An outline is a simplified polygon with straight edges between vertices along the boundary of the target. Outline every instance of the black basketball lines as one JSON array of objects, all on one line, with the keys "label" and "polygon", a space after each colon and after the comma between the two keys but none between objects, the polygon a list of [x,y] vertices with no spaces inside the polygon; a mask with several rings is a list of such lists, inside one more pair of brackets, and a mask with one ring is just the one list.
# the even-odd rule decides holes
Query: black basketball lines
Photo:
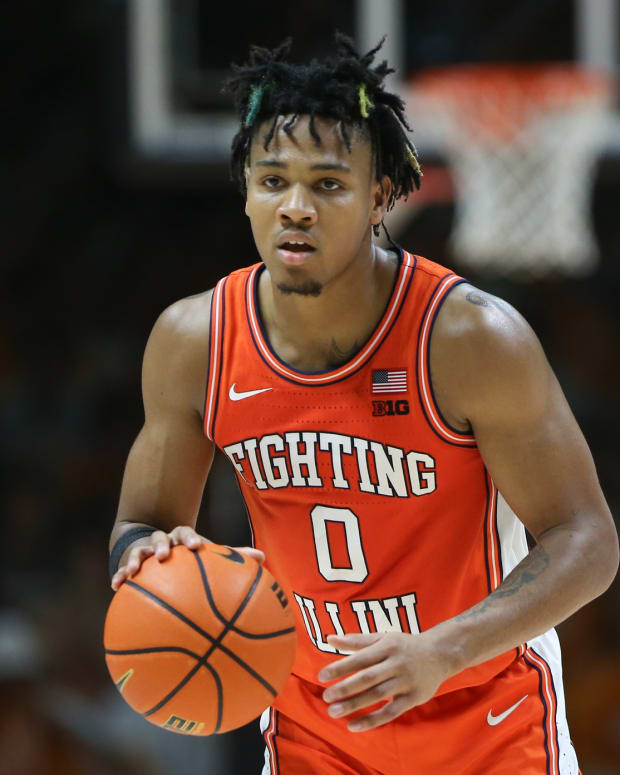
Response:
[{"label": "black basketball lines", "polygon": [[117,655],[142,654],[158,652],[175,652],[184,653],[196,660],[196,664],[174,688],[158,704],[141,714],[147,717],[158,711],[178,693],[203,666],[212,674],[216,685],[218,707],[216,724],[213,732],[217,733],[221,726],[223,711],[223,688],[219,673],[207,662],[213,652],[218,649],[227,655],[256,680],[275,697],[277,691],[269,682],[234,652],[221,643],[229,630],[247,638],[267,639],[294,632],[294,627],[262,634],[249,633],[234,626],[234,622],[238,619],[254,594],[263,572],[261,565],[246,595],[231,618],[227,619],[219,610],[215,604],[202,559],[198,553],[193,553],[197,563],[208,602],[216,616],[225,625],[219,635],[215,638],[208,633],[190,618],[155,594],[131,580],[124,582],[147,597],[191,627],[209,642],[210,646],[202,656],[188,649],[176,646],[146,647],[141,649],[119,650],[105,650],[106,654]]}]

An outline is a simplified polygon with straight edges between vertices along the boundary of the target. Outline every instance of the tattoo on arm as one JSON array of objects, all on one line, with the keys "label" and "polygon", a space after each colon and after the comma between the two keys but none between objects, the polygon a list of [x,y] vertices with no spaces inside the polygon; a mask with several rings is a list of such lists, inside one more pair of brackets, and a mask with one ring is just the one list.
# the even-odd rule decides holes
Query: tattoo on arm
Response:
[{"label": "tattoo on arm", "polygon": [[531,551],[490,595],[472,608],[467,610],[455,617],[458,621],[481,614],[499,598],[509,597],[517,593],[525,586],[534,581],[546,570],[550,563],[550,558],[543,546],[538,544]]},{"label": "tattoo on arm", "polygon": [[479,293],[473,291],[466,294],[466,300],[475,305],[479,306],[483,306],[487,307],[492,305]]}]

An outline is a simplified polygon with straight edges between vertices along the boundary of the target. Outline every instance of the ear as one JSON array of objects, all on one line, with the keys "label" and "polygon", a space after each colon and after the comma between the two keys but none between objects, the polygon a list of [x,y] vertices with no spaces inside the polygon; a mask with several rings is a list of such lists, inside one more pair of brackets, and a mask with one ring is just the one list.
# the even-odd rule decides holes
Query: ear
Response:
[{"label": "ear", "polygon": [[250,168],[247,162],[244,168],[244,174],[246,190],[245,214],[248,215],[248,205],[247,190],[249,186],[250,176]]},{"label": "ear", "polygon": [[379,181],[375,181],[373,185],[371,206],[370,221],[371,225],[377,225],[381,223],[387,210],[387,207],[393,187],[391,179],[386,175]]}]

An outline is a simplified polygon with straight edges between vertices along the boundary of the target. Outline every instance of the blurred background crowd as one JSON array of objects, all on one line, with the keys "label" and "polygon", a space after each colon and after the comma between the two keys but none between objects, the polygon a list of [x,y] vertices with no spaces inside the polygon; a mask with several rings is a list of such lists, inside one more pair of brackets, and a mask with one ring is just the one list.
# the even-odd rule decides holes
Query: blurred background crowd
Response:
[{"label": "blurred background crowd", "polygon": [[[145,340],[158,313],[175,299],[211,288],[222,274],[258,260],[240,196],[229,181],[225,160],[214,153],[145,155],[133,141],[129,87],[131,55],[128,36],[131,0],[77,0],[73,2],[22,0],[3,9],[5,65],[2,74],[4,120],[0,297],[0,465],[2,530],[0,576],[0,775],[219,775],[260,772],[263,748],[257,725],[210,739],[191,739],[158,730],[125,707],[108,676],[102,650],[103,619],[111,595],[107,572],[107,547],[127,452],[141,425],[140,368]],[[557,273],[528,282],[464,266],[448,247],[455,202],[448,196],[422,206],[399,230],[398,241],[407,248],[449,266],[514,304],[534,327],[592,449],[604,491],[616,517],[620,510],[620,155],[603,150],[596,171],[591,210],[600,258],[593,272],[575,279]],[[292,33],[298,58],[329,52],[334,28],[356,35],[356,3],[321,0],[257,3],[239,0],[217,7],[206,0],[168,0],[173,104],[199,115],[230,110],[215,85],[233,60],[243,61],[249,41],[271,46]],[[574,60],[577,4],[556,0],[512,0],[502,3],[456,0],[439,4],[402,0],[398,30],[406,79],[430,65],[493,61],[546,62]],[[584,775],[620,774],[620,596],[617,585],[561,626],[569,723]],[[205,494],[198,531],[217,541],[239,546],[250,540],[245,517],[229,467],[217,457]],[[574,186],[583,185],[576,169]]]}]

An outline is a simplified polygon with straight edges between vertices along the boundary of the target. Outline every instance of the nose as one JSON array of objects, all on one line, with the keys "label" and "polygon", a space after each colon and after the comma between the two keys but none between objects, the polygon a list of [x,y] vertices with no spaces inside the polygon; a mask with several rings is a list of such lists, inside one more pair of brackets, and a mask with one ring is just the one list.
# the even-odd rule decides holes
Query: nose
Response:
[{"label": "nose", "polygon": [[309,227],[315,224],[317,220],[317,213],[311,198],[301,185],[297,184],[290,187],[285,194],[277,211],[278,217],[283,226],[289,225],[293,223],[299,224],[305,227]]}]

